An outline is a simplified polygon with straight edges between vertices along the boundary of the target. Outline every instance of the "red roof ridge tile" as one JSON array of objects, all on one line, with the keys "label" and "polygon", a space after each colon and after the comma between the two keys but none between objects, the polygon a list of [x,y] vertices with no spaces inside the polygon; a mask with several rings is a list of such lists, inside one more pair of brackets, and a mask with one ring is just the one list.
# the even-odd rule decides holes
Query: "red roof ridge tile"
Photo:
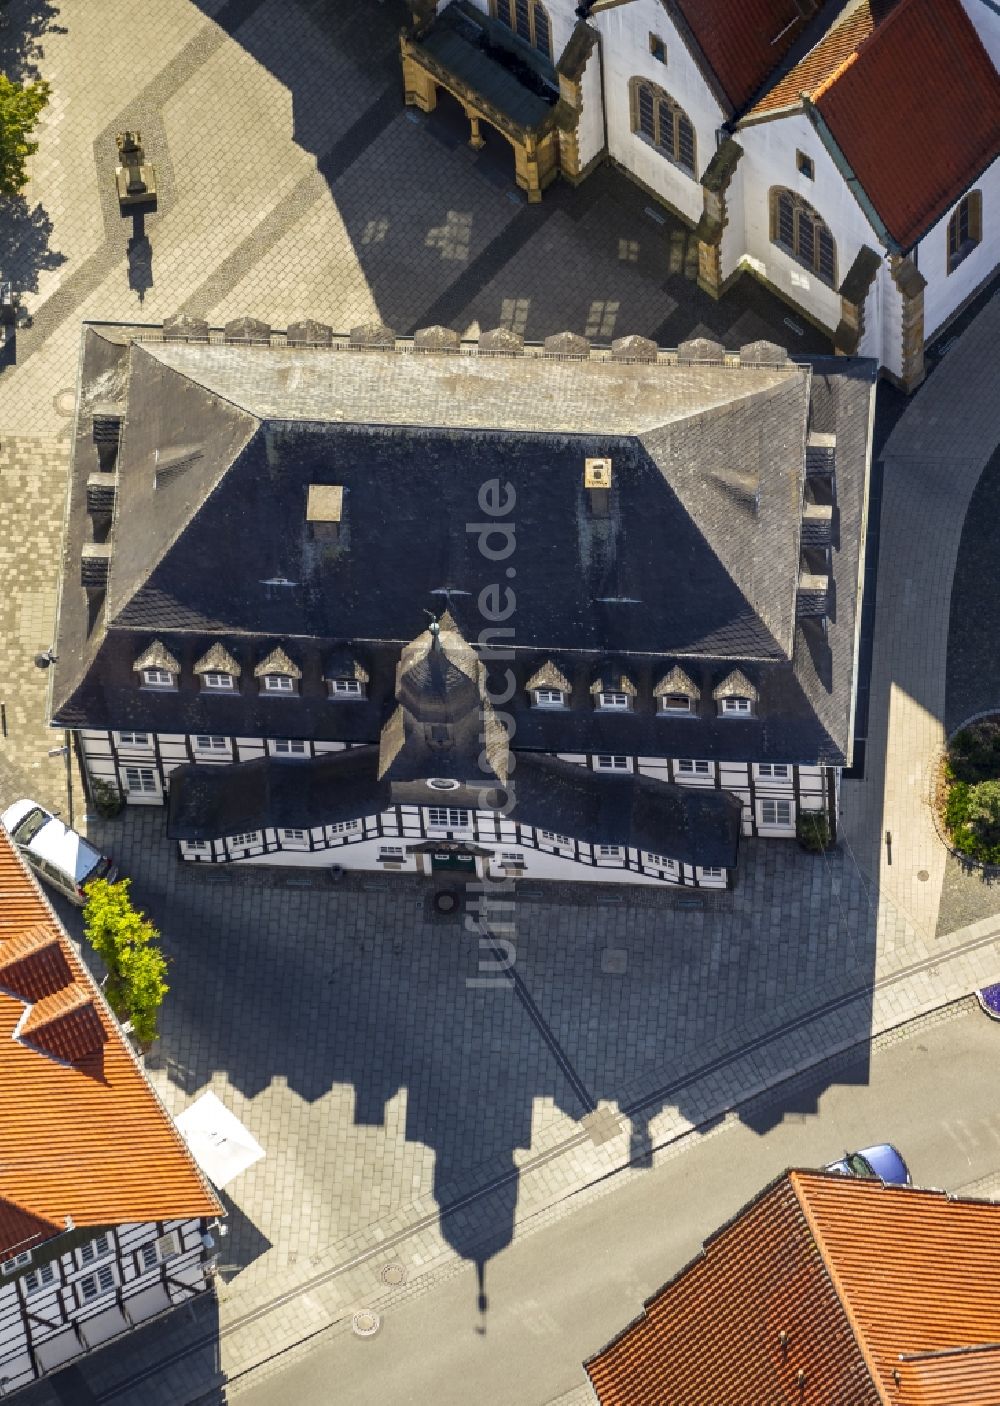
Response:
[{"label": "red roof ridge tile", "polygon": [[[859,59],[860,45],[835,67],[830,74],[817,85],[811,95],[812,102],[817,102],[824,93],[835,84],[845,71]],[[867,38],[862,43],[868,42]],[[868,39],[874,36],[869,35]]]},{"label": "red roof ridge tile", "polygon": [[[857,1346],[879,1397],[888,1406],[893,1406],[883,1390],[879,1367],[868,1345],[864,1331],[855,1313],[848,1288],[832,1256],[817,1217],[809,1200],[809,1188],[810,1174],[799,1170],[790,1170],[788,1177],[813,1239],[818,1249]],[[813,1173],[813,1177],[826,1180],[838,1173]]]}]

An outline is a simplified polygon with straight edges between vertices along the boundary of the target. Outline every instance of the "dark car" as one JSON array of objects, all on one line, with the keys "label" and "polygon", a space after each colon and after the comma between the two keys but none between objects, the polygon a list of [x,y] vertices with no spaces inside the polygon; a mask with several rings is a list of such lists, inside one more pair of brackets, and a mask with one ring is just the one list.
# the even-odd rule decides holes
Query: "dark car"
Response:
[{"label": "dark car", "polygon": [[880,1180],[887,1184],[908,1186],[912,1184],[910,1173],[900,1153],[891,1144],[879,1144],[846,1154],[842,1159],[826,1166],[824,1170],[848,1176]]}]

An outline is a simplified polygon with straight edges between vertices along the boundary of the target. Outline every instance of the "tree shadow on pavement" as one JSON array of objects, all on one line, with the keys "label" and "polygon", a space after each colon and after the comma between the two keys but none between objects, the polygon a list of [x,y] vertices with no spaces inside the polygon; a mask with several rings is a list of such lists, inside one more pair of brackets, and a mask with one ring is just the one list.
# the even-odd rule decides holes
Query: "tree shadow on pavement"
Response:
[{"label": "tree shadow on pavement", "polygon": [[11,282],[17,294],[38,292],[40,273],[58,267],[66,261],[66,256],[50,247],[53,222],[40,202],[31,207],[26,199],[20,196],[0,196],[0,275]]},{"label": "tree shadow on pavement", "polygon": [[39,62],[44,56],[43,38],[48,33],[67,33],[66,28],[53,22],[60,13],[59,6],[48,0],[0,0],[0,70],[15,82],[32,82],[40,77]]}]

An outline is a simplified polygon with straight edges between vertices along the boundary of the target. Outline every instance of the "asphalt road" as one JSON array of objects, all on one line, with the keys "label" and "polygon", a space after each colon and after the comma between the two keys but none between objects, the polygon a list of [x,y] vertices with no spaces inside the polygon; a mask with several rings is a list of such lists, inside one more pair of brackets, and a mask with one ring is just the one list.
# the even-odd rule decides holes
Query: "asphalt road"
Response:
[{"label": "asphalt road", "polygon": [[884,1047],[837,1072],[837,1082],[813,1099],[808,1088],[793,1087],[767,1117],[756,1104],[753,1122],[782,1120],[763,1133],[735,1120],[691,1141],[661,1165],[614,1178],[600,1195],[574,1199],[553,1222],[522,1235],[486,1267],[487,1312],[478,1312],[476,1273],[467,1267],[430,1289],[387,1309],[379,1335],[365,1340],[339,1329],[321,1338],[308,1354],[237,1395],[239,1406],[365,1406],[390,1402],[464,1406],[474,1400],[493,1406],[542,1406],[585,1383],[580,1363],[624,1327],[647,1297],[697,1253],[703,1240],[787,1166],[816,1166],[872,1142],[891,1141],[904,1153],[916,1184],[1000,1197],[1000,1099],[996,1077],[1000,1051],[1000,1026],[976,1010],[964,1010]]}]

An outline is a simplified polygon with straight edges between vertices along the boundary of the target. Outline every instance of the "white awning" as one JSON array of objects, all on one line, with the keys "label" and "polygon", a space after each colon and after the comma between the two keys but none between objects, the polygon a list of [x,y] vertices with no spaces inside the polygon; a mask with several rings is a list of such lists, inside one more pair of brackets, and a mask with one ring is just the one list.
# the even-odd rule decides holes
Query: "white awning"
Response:
[{"label": "white awning", "polygon": [[207,1091],[175,1118],[175,1122],[200,1168],[217,1189],[221,1189],[265,1155],[264,1150],[239,1120],[225,1106],[213,1092]]}]

